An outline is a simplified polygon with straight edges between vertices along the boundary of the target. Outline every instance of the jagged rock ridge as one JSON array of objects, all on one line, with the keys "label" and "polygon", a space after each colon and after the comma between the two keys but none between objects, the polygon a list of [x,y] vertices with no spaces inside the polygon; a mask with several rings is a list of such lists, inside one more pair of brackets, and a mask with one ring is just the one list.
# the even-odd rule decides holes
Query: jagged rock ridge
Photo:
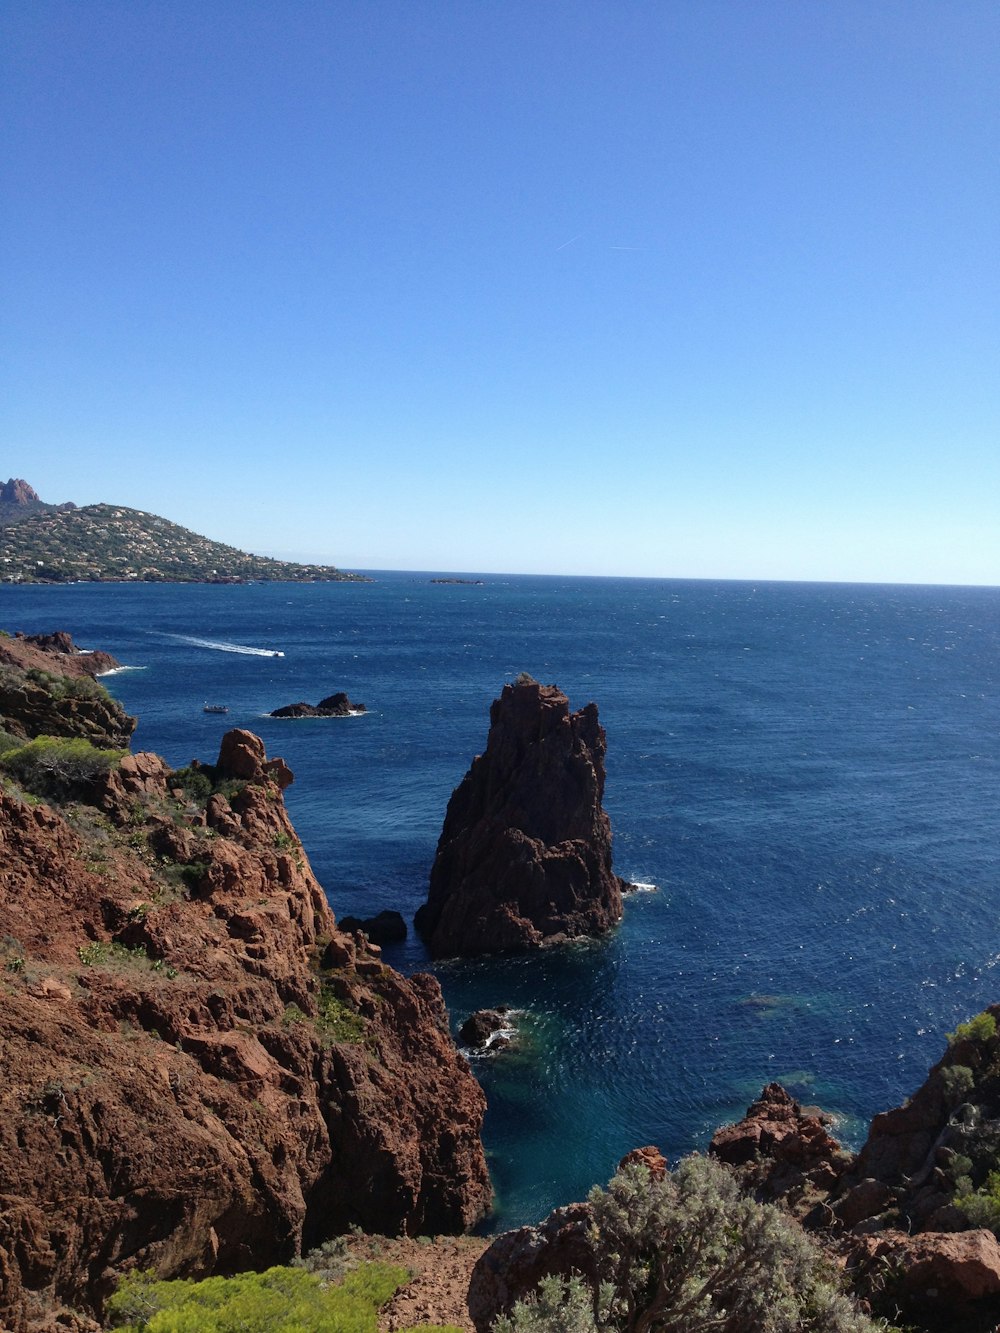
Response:
[{"label": "jagged rock ridge", "polygon": [[416,916],[416,925],[435,957],[482,954],[533,948],[578,936],[603,934],[621,919],[623,882],[612,872],[610,823],[603,809],[606,739],[593,703],[571,714],[565,693],[523,675],[491,704],[488,743],[450,799],[430,879],[429,897]]}]

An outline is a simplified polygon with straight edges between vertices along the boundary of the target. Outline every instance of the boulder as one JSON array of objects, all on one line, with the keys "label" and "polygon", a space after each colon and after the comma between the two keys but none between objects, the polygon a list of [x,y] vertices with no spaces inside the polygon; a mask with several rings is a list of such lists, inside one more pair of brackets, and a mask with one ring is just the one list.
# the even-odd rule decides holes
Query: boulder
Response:
[{"label": "boulder", "polygon": [[645,1168],[653,1180],[664,1180],[669,1169],[669,1163],[658,1147],[654,1145],[648,1145],[631,1151],[622,1158],[617,1166],[619,1171],[631,1166],[639,1165]]},{"label": "boulder", "polygon": [[606,738],[593,702],[572,714],[565,693],[524,676],[505,688],[491,707],[488,743],[450,799],[430,879],[428,899],[418,912],[415,923],[433,957],[468,956],[531,949],[581,936],[601,935],[619,922],[622,912],[622,882],[612,871],[611,825],[603,808]]},{"label": "boulder", "polygon": [[979,1229],[957,1233],[927,1232],[912,1236],[900,1231],[889,1231],[866,1237],[857,1242],[852,1266],[858,1270],[858,1285],[864,1290],[866,1282],[875,1298],[887,1294],[901,1303],[907,1312],[926,1314],[928,1310],[944,1312],[1000,1296],[1000,1244],[991,1231]]},{"label": "boulder", "polygon": [[[484,1009],[474,1012],[461,1026],[459,1035],[462,1042],[470,1048],[483,1049],[488,1046],[497,1047],[500,1043],[490,1040],[498,1033],[509,1026],[508,1010],[504,1007],[496,1009]],[[505,1040],[501,1043],[506,1046],[510,1043]]]},{"label": "boulder", "polygon": [[488,1333],[499,1316],[509,1314],[515,1303],[533,1293],[542,1279],[551,1275],[567,1277],[579,1273],[591,1282],[596,1281],[597,1264],[591,1237],[591,1210],[587,1203],[578,1203],[554,1210],[539,1226],[527,1226],[499,1235],[473,1267],[468,1294],[469,1313],[478,1333]]},{"label": "boulder", "polygon": [[408,933],[404,918],[398,911],[384,910],[372,918],[360,918],[349,916],[341,918],[339,922],[340,929],[349,934],[363,932],[373,944],[380,945],[402,942],[406,939]]}]

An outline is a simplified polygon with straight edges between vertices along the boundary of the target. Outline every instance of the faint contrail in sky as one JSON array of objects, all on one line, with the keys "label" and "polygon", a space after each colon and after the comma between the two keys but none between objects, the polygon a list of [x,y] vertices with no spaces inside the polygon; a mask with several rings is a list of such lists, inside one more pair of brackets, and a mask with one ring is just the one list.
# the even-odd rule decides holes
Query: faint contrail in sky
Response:
[{"label": "faint contrail in sky", "polygon": [[556,252],[566,248],[582,237],[583,233],[581,233],[571,238],[556,248]]}]

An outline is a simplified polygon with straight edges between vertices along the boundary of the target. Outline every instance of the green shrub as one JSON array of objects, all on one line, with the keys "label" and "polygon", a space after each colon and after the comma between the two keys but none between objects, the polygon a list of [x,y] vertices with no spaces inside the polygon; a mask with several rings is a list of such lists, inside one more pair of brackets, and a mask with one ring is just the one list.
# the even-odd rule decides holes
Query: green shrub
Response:
[{"label": "green shrub", "polygon": [[965,1022],[958,1024],[954,1032],[946,1034],[949,1045],[962,1041],[975,1041],[981,1043],[987,1042],[996,1036],[996,1020],[988,1011],[984,1011]]},{"label": "green shrub", "polygon": [[108,1303],[107,1312],[112,1327],[151,1333],[377,1333],[377,1311],[409,1277],[407,1270],[382,1264],[365,1264],[336,1286],[324,1286],[318,1277],[302,1268],[276,1266],[263,1273],[243,1273],[230,1278],[213,1277],[199,1281],[157,1281],[151,1273],[137,1273],[126,1276]]},{"label": "green shrub", "polygon": [[973,1090],[975,1086],[975,1080],[973,1072],[968,1066],[958,1064],[941,1069],[941,1086],[950,1105],[956,1106],[962,1103]]},{"label": "green shrub", "polygon": [[19,747],[24,743],[22,738],[16,737],[2,727],[0,727],[0,755],[1,755]]},{"label": "green shrub", "polygon": [[988,1174],[986,1182],[977,1190],[973,1191],[968,1176],[962,1176],[959,1180],[954,1202],[955,1206],[961,1209],[972,1228],[985,1228],[1000,1236],[1000,1171],[993,1171]]},{"label": "green shrub", "polygon": [[198,804],[205,804],[212,792],[212,779],[203,769],[189,766],[177,770],[172,773],[170,780],[171,785],[181,788],[188,799]]},{"label": "green shrub", "polygon": [[593,1243],[599,1283],[591,1288],[581,1278],[548,1280],[534,1297],[515,1306],[510,1317],[495,1322],[494,1333],[689,1333],[693,1330],[718,1330],[722,1333],[873,1333],[878,1327],[838,1290],[825,1258],[800,1228],[778,1209],[742,1195],[730,1172],[711,1159],[692,1155],[658,1181],[642,1166],[629,1167],[615,1175],[607,1190],[592,1190]]},{"label": "green shrub", "polygon": [[58,800],[88,795],[94,783],[103,777],[119,764],[127,751],[99,749],[83,738],[64,738],[40,736],[0,755],[0,766],[27,789],[37,795]]},{"label": "green shrub", "polygon": [[333,1042],[359,1043],[363,1040],[367,1026],[365,1020],[342,1000],[338,998],[328,986],[324,985],[321,989],[318,1004],[320,1010],[316,1025],[323,1036]]}]

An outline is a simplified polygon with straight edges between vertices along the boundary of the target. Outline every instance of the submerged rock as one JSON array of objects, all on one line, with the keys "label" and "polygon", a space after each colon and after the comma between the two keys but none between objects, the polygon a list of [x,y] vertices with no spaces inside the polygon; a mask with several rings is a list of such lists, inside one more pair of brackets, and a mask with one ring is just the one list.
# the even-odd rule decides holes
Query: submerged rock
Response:
[{"label": "submerged rock", "polygon": [[432,871],[427,902],[418,911],[415,923],[434,957],[487,954],[527,949],[608,931],[621,919],[623,882],[612,872],[610,821],[602,808],[606,738],[593,702],[572,714],[565,693],[524,676],[505,688],[491,707],[488,743],[450,799]]}]

